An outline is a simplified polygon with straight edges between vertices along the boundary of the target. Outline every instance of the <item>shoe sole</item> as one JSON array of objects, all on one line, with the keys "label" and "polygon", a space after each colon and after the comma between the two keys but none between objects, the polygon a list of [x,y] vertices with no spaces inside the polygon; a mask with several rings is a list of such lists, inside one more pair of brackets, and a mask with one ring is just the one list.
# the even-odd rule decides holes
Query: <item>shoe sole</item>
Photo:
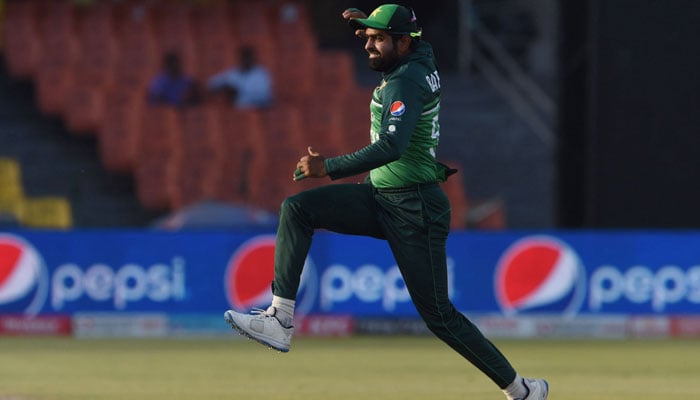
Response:
[{"label": "shoe sole", "polygon": [[248,333],[241,327],[237,325],[233,319],[229,317],[229,313],[227,311],[224,316],[226,321],[231,327],[233,329],[243,336],[260,344],[272,350],[284,353],[288,352],[290,348],[282,348],[280,347],[253,336]]}]

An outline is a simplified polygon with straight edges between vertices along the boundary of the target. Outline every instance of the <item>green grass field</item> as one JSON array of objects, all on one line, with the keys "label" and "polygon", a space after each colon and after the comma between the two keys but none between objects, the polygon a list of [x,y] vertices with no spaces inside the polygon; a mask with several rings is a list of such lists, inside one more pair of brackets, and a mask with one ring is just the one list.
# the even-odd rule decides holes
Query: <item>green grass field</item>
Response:
[{"label": "green grass field", "polygon": [[[368,399],[425,400],[504,399],[499,390],[473,367],[432,337],[369,337],[316,339],[295,337],[291,353],[277,353],[233,335],[229,338],[203,339],[132,339],[0,338],[0,400],[95,399],[143,400],[204,399],[246,399],[353,400]],[[495,341],[523,375],[547,377],[551,385],[550,400],[583,400],[700,399],[700,340],[553,341]]]}]

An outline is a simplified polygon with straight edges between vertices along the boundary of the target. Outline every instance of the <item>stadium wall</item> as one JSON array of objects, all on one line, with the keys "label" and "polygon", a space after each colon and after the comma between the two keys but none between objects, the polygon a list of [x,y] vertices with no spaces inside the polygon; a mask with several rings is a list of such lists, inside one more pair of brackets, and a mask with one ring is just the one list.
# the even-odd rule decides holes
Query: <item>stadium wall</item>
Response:
[{"label": "stadium wall", "polygon": [[[74,335],[79,337],[126,336],[211,335],[230,334],[221,314],[228,308],[242,311],[269,305],[275,234],[268,232],[189,231],[185,232],[124,231],[39,231],[19,230],[0,232],[0,335]],[[453,233],[447,247],[451,299],[457,308],[471,317],[488,335],[500,337],[579,337],[696,336],[700,334],[700,231],[630,231],[462,232]],[[313,335],[390,334],[428,334],[413,307],[399,271],[386,244],[380,240],[318,232],[306,264],[297,302],[297,333]]]}]

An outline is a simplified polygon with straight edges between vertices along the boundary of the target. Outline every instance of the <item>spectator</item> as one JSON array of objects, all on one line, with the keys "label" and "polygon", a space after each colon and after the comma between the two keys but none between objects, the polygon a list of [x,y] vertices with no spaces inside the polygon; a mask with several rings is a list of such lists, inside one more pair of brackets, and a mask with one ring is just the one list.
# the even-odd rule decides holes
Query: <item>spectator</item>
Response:
[{"label": "spectator", "polygon": [[194,79],[185,75],[182,71],[181,61],[177,53],[170,52],[165,54],[163,61],[163,69],[159,74],[154,77],[149,86],[148,93],[148,99],[150,104],[161,104],[182,107],[195,104],[199,101],[198,91]]},{"label": "spectator", "polygon": [[254,48],[247,46],[243,46],[239,52],[239,65],[219,73],[213,76],[208,80],[207,85],[208,90],[213,93],[224,92],[235,106],[242,109],[249,108],[262,108],[269,107],[272,103],[272,86],[270,74],[267,69],[257,63],[256,54]]}]

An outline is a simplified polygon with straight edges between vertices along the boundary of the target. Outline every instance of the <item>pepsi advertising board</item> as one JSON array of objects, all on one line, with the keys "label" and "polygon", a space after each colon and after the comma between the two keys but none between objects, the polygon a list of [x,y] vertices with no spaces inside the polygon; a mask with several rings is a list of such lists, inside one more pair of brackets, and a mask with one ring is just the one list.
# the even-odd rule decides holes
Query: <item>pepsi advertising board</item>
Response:
[{"label": "pepsi advertising board", "polygon": [[[219,314],[230,307],[240,311],[269,305],[271,300],[270,283],[273,277],[274,234],[219,232],[78,231],[67,232],[18,231],[0,233],[0,315],[72,315],[76,313],[104,312],[190,314]],[[447,249],[451,299],[459,310],[470,313],[510,316],[553,315],[568,317],[579,315],[687,315],[700,313],[700,232],[592,232],[512,233],[458,232],[451,235]],[[360,317],[416,318],[417,314],[387,244],[381,240],[319,232],[315,236],[305,267],[297,302],[298,315],[346,315]]]}]

